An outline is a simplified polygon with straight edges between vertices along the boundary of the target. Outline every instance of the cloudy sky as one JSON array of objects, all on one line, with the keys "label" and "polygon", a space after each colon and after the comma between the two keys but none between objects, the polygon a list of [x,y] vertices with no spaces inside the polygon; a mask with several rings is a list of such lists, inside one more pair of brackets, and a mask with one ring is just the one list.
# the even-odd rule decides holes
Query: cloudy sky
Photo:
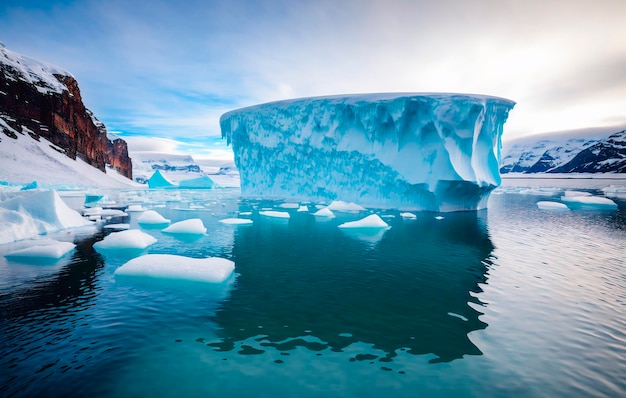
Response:
[{"label": "cloudy sky", "polygon": [[511,99],[518,102],[505,126],[505,139],[537,133],[598,126],[626,125],[626,0],[213,0],[83,0],[67,1],[1,0],[0,5],[0,40],[11,50],[51,63],[69,71],[77,78],[86,104],[107,126],[109,130],[127,139],[134,150],[180,151],[206,157],[222,156],[225,143],[219,139],[219,116],[226,111],[263,102],[298,97],[350,93],[379,92],[455,92],[487,94]]}]

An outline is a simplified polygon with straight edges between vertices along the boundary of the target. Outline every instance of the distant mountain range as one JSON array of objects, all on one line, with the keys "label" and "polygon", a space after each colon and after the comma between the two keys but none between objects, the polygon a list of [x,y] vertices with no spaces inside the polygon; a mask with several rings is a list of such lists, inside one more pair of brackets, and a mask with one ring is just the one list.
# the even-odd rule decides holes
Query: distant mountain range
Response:
[{"label": "distant mountain range", "polygon": [[515,173],[626,173],[626,130],[612,129],[590,129],[525,137],[505,143],[503,147],[500,168],[501,174]]}]

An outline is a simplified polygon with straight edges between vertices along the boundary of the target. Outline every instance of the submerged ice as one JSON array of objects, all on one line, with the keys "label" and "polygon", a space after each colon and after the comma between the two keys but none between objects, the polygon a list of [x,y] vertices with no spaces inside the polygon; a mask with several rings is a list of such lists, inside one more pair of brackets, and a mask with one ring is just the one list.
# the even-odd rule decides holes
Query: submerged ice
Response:
[{"label": "submerged ice", "polygon": [[366,94],[360,95],[307,98],[269,103],[232,111],[223,115],[220,121],[222,134],[233,147],[236,165],[240,171],[242,195],[280,199],[337,200],[356,202],[372,207],[401,208],[438,211],[476,210],[485,207],[490,193],[501,182],[498,168],[503,125],[514,103],[509,100],[487,96],[456,94]]}]

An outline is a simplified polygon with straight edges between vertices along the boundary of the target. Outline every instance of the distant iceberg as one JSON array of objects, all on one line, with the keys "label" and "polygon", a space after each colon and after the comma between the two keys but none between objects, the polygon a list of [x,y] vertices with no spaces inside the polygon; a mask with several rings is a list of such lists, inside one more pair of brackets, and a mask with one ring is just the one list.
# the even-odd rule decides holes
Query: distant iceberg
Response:
[{"label": "distant iceberg", "polygon": [[477,210],[486,207],[490,192],[501,183],[499,167],[502,128],[515,102],[497,97],[459,94],[364,94],[356,95],[307,98],[273,102],[232,111],[222,115],[220,121],[222,134],[232,146],[236,165],[240,172],[242,196],[274,199],[330,201],[335,200],[359,203],[367,207],[396,208],[439,211]]},{"label": "distant iceberg", "polygon": [[205,175],[193,179],[181,180],[177,186],[181,189],[210,189],[220,187],[209,177]]},{"label": "distant iceberg", "polygon": [[163,176],[159,170],[156,170],[153,174],[148,180],[148,184],[149,188],[164,188],[173,187],[176,185],[170,181],[165,177]]}]

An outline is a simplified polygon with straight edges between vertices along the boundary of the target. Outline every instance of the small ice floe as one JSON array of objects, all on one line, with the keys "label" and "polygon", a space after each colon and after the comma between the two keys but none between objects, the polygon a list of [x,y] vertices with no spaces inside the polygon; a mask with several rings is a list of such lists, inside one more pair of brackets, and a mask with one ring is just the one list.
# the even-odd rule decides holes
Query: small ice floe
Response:
[{"label": "small ice floe", "polygon": [[103,227],[105,229],[116,231],[119,231],[126,230],[130,229],[130,224],[122,223],[118,223],[120,224],[108,224]]},{"label": "small ice floe", "polygon": [[402,212],[404,213],[400,213],[400,215],[403,219],[408,220],[413,220],[417,219],[417,217],[414,213],[406,212]]},{"label": "small ice floe", "polygon": [[308,212],[309,210],[308,206],[304,205],[302,205],[298,207],[297,212]]},{"label": "small ice floe", "polygon": [[327,208],[332,211],[353,212],[363,211],[367,209],[355,203],[350,202],[350,203],[342,201],[334,201],[329,205],[328,204]]},{"label": "small ice floe", "polygon": [[127,262],[115,271],[115,276],[139,277],[161,279],[191,281],[213,283],[221,283],[230,278],[233,273],[235,266],[234,262],[227,259],[214,257],[204,258],[196,258],[167,254],[148,254],[133,259]]},{"label": "small ice floe", "polygon": [[340,228],[357,228],[380,229],[390,229],[389,225],[384,221],[376,214],[371,215],[366,217],[360,220],[349,222],[344,223],[337,226]]},{"label": "small ice floe", "polygon": [[542,210],[558,211],[569,210],[569,208],[563,203],[551,201],[540,201],[538,202],[537,203],[537,207]]},{"label": "small ice floe", "polygon": [[150,225],[158,225],[169,224],[170,220],[166,219],[157,212],[153,210],[147,210],[137,220],[139,224]]},{"label": "small ice floe", "polygon": [[240,212],[239,215],[244,216],[249,216],[253,214],[252,212],[248,211],[243,211],[245,212]]},{"label": "small ice floe", "polygon": [[297,209],[301,206],[297,203],[293,203],[285,202],[287,203],[282,203],[278,206],[279,208],[290,209]]},{"label": "small ice floe", "polygon": [[567,203],[568,207],[573,208],[595,209],[598,210],[614,210],[618,208],[618,206],[615,202],[610,199],[604,197],[594,196],[576,196],[572,197],[564,196],[560,199]]},{"label": "small ice floe", "polygon": [[142,212],[147,210],[140,205],[134,204],[136,205],[130,205],[127,207],[126,212]]},{"label": "small ice floe", "polygon": [[314,215],[314,216],[322,218],[334,218],[335,216],[332,211],[329,208],[325,207],[327,208],[323,208],[312,214]]},{"label": "small ice floe", "polygon": [[229,218],[225,219],[219,220],[220,223],[231,225],[248,225],[253,224],[253,220],[240,218]]},{"label": "small ice floe", "polygon": [[468,321],[468,317],[467,319],[465,316],[451,312],[448,312],[447,315],[458,318],[464,321]]},{"label": "small ice floe", "polygon": [[30,259],[40,258],[45,259],[59,259],[74,249],[76,245],[70,242],[46,241],[45,243],[36,245],[13,251],[4,256],[8,258],[21,259],[19,258]]},{"label": "small ice floe", "polygon": [[150,235],[139,230],[125,230],[127,231],[114,232],[107,236],[101,241],[95,243],[93,247],[97,249],[116,249],[120,250],[131,249],[144,249],[153,244],[158,240]]},{"label": "small ice floe", "polygon": [[568,190],[564,192],[563,197],[577,197],[588,196],[592,196],[592,194],[588,192],[582,191],[570,190]]},{"label": "small ice floe", "polygon": [[436,220],[442,220],[446,217],[439,215],[438,215],[434,217]]},{"label": "small ice floe", "polygon": [[200,235],[204,234],[207,230],[204,225],[201,219],[197,218],[193,218],[174,223],[168,227],[162,230],[162,232],[172,234],[179,234]]},{"label": "small ice floe", "polygon": [[265,211],[259,211],[259,214],[263,216],[275,218],[289,219],[291,215],[287,212],[275,211],[271,210],[267,210]]}]

